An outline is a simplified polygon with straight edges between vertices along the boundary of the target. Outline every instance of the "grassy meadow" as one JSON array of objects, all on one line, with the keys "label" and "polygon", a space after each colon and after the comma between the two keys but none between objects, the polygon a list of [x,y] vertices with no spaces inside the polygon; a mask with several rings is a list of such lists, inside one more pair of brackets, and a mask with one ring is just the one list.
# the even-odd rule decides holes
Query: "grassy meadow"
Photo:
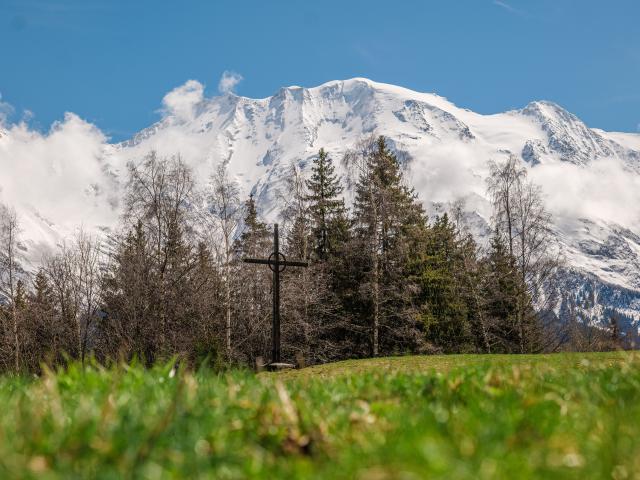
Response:
[{"label": "grassy meadow", "polygon": [[460,479],[507,478],[640,479],[640,355],[622,353],[521,356],[438,356],[385,358],[344,362],[279,373],[176,371],[169,365],[148,370],[133,366],[109,369],[72,367],[65,372],[47,373],[41,378],[9,377],[0,378],[0,479],[29,479],[211,478],[228,479],[253,478]]}]

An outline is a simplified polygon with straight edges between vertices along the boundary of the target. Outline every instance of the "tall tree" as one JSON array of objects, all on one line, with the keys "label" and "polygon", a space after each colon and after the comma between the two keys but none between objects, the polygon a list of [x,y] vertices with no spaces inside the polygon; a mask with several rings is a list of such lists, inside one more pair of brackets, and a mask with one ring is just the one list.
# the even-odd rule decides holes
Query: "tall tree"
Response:
[{"label": "tall tree", "polygon": [[152,154],[140,165],[131,167],[126,196],[125,234],[116,247],[105,280],[104,310],[108,316],[101,323],[103,334],[101,343],[105,356],[110,357],[123,354],[129,357],[142,356],[148,364],[177,354],[194,363],[200,354],[207,355],[217,352],[217,344],[211,334],[211,324],[218,313],[219,298],[209,290],[219,288],[209,250],[203,245],[193,213],[196,200],[191,172],[179,158],[161,159]]},{"label": "tall tree", "polygon": [[51,366],[62,364],[64,360],[61,349],[59,317],[56,312],[51,289],[45,273],[43,269],[39,269],[34,278],[32,291],[27,294],[23,316],[23,338],[24,352],[28,353],[23,359],[26,370],[39,373],[41,364],[46,361]]},{"label": "tall tree", "polygon": [[17,300],[19,276],[22,271],[18,246],[18,241],[20,230],[17,214],[14,209],[8,207],[0,204],[0,294],[8,301],[10,309],[9,313],[12,335],[14,366],[16,371],[20,370],[21,361],[20,357],[21,353],[21,347],[19,327],[19,320]]},{"label": "tall tree", "polygon": [[227,168],[224,164],[220,164],[211,179],[210,204],[210,210],[215,219],[222,242],[220,247],[221,251],[219,255],[222,266],[222,276],[224,288],[225,316],[225,345],[227,356],[231,357],[232,325],[232,289],[235,272],[232,265],[233,255],[233,241],[241,220],[241,206],[239,198],[239,190],[237,184],[229,176]]},{"label": "tall tree", "polygon": [[423,295],[423,319],[428,339],[439,348],[447,352],[461,352],[473,350],[468,292],[463,289],[465,268],[463,252],[458,241],[456,230],[446,213],[442,216],[437,218],[429,230],[421,264],[422,272],[420,278]]},{"label": "tall tree", "polygon": [[484,302],[483,309],[488,321],[489,342],[494,353],[513,353],[521,351],[520,334],[520,318],[519,313],[520,305],[519,296],[522,292],[521,279],[517,271],[514,257],[508,252],[509,248],[503,237],[496,232],[492,238],[489,254],[483,263],[485,267],[484,272],[482,286]]},{"label": "tall tree", "polygon": [[266,358],[269,354],[270,350],[271,279],[270,270],[260,265],[242,264],[242,259],[247,257],[260,258],[267,258],[271,252],[271,235],[266,225],[259,217],[254,198],[251,194],[245,204],[242,228],[242,232],[236,240],[234,246],[236,258],[236,267],[239,271],[234,308],[234,312],[238,327],[232,340],[232,351],[234,360],[253,365],[259,357]]},{"label": "tall tree", "polygon": [[314,249],[316,257],[320,260],[326,260],[332,249],[340,239],[341,235],[340,225],[344,225],[345,206],[341,195],[343,190],[338,176],[335,172],[335,167],[327,152],[322,147],[313,161],[311,178],[305,183],[309,192],[307,198],[311,215]]},{"label": "tall tree", "polygon": [[[494,212],[494,222],[496,230],[508,247],[509,256],[513,258],[521,280],[518,284],[521,288],[517,295],[517,330],[519,341],[520,352],[535,351],[542,349],[552,349],[558,335],[550,332],[554,323],[550,314],[558,301],[555,280],[559,264],[559,259],[552,244],[551,229],[551,217],[545,208],[540,188],[527,179],[527,172],[515,156],[510,156],[508,160],[502,163],[491,162],[488,183],[488,192],[493,200]],[[537,313],[530,319],[532,302]]]},{"label": "tall tree", "polygon": [[154,258],[142,222],[138,221],[135,227],[126,234],[111,256],[111,261],[103,280],[104,307],[107,316],[101,323],[101,335],[100,350],[101,356],[114,358],[122,354],[126,360],[137,356],[152,362],[156,355],[156,345],[158,334],[158,326],[156,322],[161,301],[159,297],[160,288],[158,273],[155,268]]},{"label": "tall tree", "polygon": [[186,275],[187,271],[177,272],[177,268],[189,270],[193,267],[193,263],[179,261],[177,255],[182,255],[182,236],[194,227],[188,222],[191,209],[187,208],[193,204],[194,182],[191,172],[179,156],[168,158],[160,158],[152,150],[140,165],[130,164],[128,181],[125,198],[125,221],[131,227],[141,223],[150,247],[149,253],[154,257],[154,270],[158,276],[159,297],[162,307],[159,311],[160,323],[157,327],[159,338],[159,352],[163,355],[171,349],[167,342],[172,319],[168,317],[168,301],[175,286],[173,278]]},{"label": "tall tree", "polygon": [[377,356],[381,351],[380,332],[382,327],[387,334],[385,351],[404,349],[416,339],[416,317],[411,296],[416,287],[407,283],[407,267],[410,254],[415,251],[414,242],[419,241],[426,222],[425,215],[412,190],[404,185],[402,169],[396,156],[388,147],[384,137],[380,137],[367,143],[347,161],[356,167],[358,177],[354,207],[354,243],[351,248],[357,258],[353,258],[353,263],[359,266],[360,272],[352,275],[359,284],[357,288],[361,303],[360,315],[369,325],[370,355]]}]

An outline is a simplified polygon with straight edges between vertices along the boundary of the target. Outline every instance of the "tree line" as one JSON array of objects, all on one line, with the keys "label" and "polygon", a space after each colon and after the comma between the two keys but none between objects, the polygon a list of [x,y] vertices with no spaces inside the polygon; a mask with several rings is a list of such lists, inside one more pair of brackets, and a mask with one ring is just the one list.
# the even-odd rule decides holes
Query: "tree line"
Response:
[{"label": "tree line", "polygon": [[[308,179],[293,164],[279,201],[286,257],[309,260],[310,268],[285,270],[282,282],[282,357],[288,361],[311,364],[350,358],[416,353],[529,353],[576,349],[586,334],[591,350],[620,347],[619,334],[577,322],[562,322],[553,311],[560,301],[557,276],[561,263],[552,243],[550,214],[544,208],[542,193],[514,156],[503,162],[491,162],[487,190],[493,209],[490,246],[480,248],[469,231],[461,204],[440,216],[428,218],[417,195],[407,184],[402,164],[384,137],[366,138],[342,157],[346,177],[338,177],[333,159],[322,148],[314,159]],[[191,171],[179,156],[162,158],[152,151],[139,165],[129,165],[120,230],[102,240],[80,231],[72,241],[44,258],[34,275],[22,269],[19,218],[8,206],[0,209],[0,370],[38,372],[43,364],[58,366],[72,360],[84,362],[90,357],[104,363],[137,359],[149,365],[176,356],[195,366],[202,363],[254,365],[260,358],[269,359],[271,328],[271,276],[264,266],[242,263],[243,257],[267,257],[272,249],[271,231],[260,217],[254,196],[243,201],[224,164],[219,166],[203,188],[197,188]],[[355,196],[350,209],[345,204],[343,186],[350,185]]]}]

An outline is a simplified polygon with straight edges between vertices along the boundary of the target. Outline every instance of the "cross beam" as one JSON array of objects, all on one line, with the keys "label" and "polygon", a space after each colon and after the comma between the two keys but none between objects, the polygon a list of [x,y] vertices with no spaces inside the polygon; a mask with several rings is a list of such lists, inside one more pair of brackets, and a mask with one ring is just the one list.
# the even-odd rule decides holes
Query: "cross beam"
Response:
[{"label": "cross beam", "polygon": [[295,267],[307,267],[309,263],[300,261],[288,261],[284,255],[279,250],[279,242],[278,223],[274,224],[274,251],[267,259],[246,258],[242,260],[246,263],[268,265],[273,273],[273,289],[272,324],[272,365],[281,363],[280,346],[280,275],[288,266]]}]

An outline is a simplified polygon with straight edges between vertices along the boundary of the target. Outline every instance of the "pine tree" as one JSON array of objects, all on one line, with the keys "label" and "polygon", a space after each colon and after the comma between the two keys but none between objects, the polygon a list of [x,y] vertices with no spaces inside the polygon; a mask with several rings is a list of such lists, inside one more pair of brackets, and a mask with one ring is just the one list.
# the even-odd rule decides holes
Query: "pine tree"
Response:
[{"label": "pine tree", "polygon": [[53,299],[52,290],[47,279],[46,273],[40,267],[33,281],[33,293],[31,296],[31,304],[40,305],[47,309],[53,305]]},{"label": "pine tree", "polygon": [[[529,297],[523,296],[524,287],[517,267],[516,260],[509,252],[503,236],[497,233],[492,238],[490,253],[485,261],[485,277],[483,286],[485,302],[485,311],[488,319],[492,342],[492,351],[499,353],[519,353],[536,351],[538,330],[537,325],[537,318]],[[523,346],[522,340],[523,336],[526,341]]]},{"label": "pine tree", "polygon": [[175,222],[169,224],[167,233],[166,254],[166,266],[163,272],[162,279],[161,325],[162,333],[159,351],[162,359],[177,354],[184,354],[189,351],[194,344],[200,320],[196,315],[193,302],[196,296],[193,273],[197,264],[197,258],[193,251],[195,247],[188,243],[179,224]]},{"label": "pine tree", "polygon": [[[341,345],[336,340],[341,335],[338,331],[342,325],[337,297],[330,287],[332,277],[331,264],[342,245],[343,231],[338,229],[341,211],[333,210],[334,205],[343,203],[323,200],[324,193],[317,195],[309,195],[307,190],[308,182],[304,181],[298,168],[292,165],[281,213],[286,241],[283,250],[289,259],[312,259],[307,268],[287,268],[283,275],[281,298],[282,356],[288,360],[307,364],[328,361],[338,358],[341,353]],[[316,216],[315,226],[324,225],[327,235],[322,235],[319,230],[313,230],[314,216],[310,207],[324,204],[329,204],[330,209],[325,209],[325,215]],[[331,248],[323,249],[317,247],[322,244]],[[321,156],[326,160],[326,154],[321,150]],[[325,186],[317,190],[327,192]],[[333,240],[322,243],[329,238]]]},{"label": "pine tree", "polygon": [[253,193],[245,203],[245,214],[243,220],[243,229],[241,234],[235,244],[235,250],[236,254],[239,258],[246,257],[258,257],[269,253],[269,234],[266,224],[259,219]]},{"label": "pine tree", "polygon": [[63,362],[60,340],[62,329],[60,323],[60,318],[56,311],[53,292],[44,270],[40,268],[33,279],[33,290],[28,296],[26,313],[28,326],[29,348],[31,355],[29,369],[33,371],[39,371],[40,363],[45,360],[54,366]]},{"label": "pine tree", "polygon": [[311,216],[314,251],[317,258],[322,261],[326,260],[329,254],[337,248],[337,244],[344,235],[344,230],[345,210],[344,201],[340,196],[343,190],[339,178],[335,172],[335,166],[325,150],[321,148],[317,156],[313,161],[311,178],[306,183],[310,193],[307,198]]},{"label": "pine tree", "polygon": [[290,174],[286,182],[286,187],[283,202],[284,206],[280,213],[284,227],[281,231],[285,239],[284,245],[280,247],[292,258],[303,259],[307,259],[312,256],[313,238],[312,239],[310,212],[306,183],[298,166],[293,163],[290,167]]},{"label": "pine tree", "polygon": [[236,263],[238,284],[235,289],[235,296],[233,317],[238,325],[233,331],[232,344],[233,359],[249,365],[254,365],[258,357],[266,358],[270,355],[271,321],[271,271],[263,265],[257,265],[242,263],[242,259],[248,257],[266,258],[271,252],[271,237],[266,225],[259,217],[253,195],[251,195],[245,204],[245,214],[243,220],[243,231],[235,243]]},{"label": "pine tree", "polygon": [[199,366],[206,362],[217,367],[217,362],[229,359],[229,353],[226,348],[226,318],[227,308],[226,283],[220,271],[216,266],[211,251],[204,242],[199,242],[197,246],[193,261],[193,268],[190,274],[191,287],[189,292],[190,298],[192,322],[194,331],[193,344],[189,353],[193,363]]},{"label": "pine tree", "polygon": [[103,308],[107,315],[100,323],[100,356],[107,358],[122,355],[128,360],[137,355],[151,363],[156,357],[156,340],[159,335],[157,321],[161,304],[159,274],[155,267],[155,257],[149,244],[142,222],[140,220],[119,245],[112,257],[111,265],[103,280]]},{"label": "pine tree", "polygon": [[464,352],[473,350],[473,341],[471,331],[470,313],[468,293],[463,291],[464,262],[463,253],[458,243],[456,230],[446,214],[437,218],[429,230],[421,264],[422,272],[420,279],[423,298],[423,312],[422,316],[428,341],[446,352]]},{"label": "pine tree", "polygon": [[[370,350],[371,355],[376,356],[382,352],[398,352],[415,348],[419,334],[411,296],[416,289],[407,273],[411,255],[415,250],[415,243],[419,241],[425,225],[425,216],[412,190],[404,186],[401,167],[397,158],[388,148],[384,137],[379,137],[361,163],[354,207],[354,241],[351,247],[353,258],[349,260],[354,266],[350,276],[357,284],[354,289],[359,300],[359,317],[368,325]],[[381,343],[380,332],[384,326],[385,337]]]}]

